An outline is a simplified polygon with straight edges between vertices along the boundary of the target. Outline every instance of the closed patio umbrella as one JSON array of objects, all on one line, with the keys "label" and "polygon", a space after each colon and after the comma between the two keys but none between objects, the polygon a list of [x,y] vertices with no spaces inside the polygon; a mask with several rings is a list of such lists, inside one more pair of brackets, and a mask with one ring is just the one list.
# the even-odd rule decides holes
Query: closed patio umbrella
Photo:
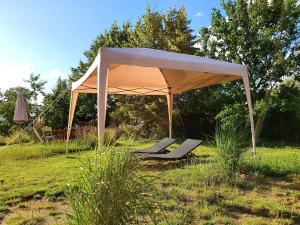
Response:
[{"label": "closed patio umbrella", "polygon": [[18,92],[17,94],[17,98],[16,102],[14,115],[13,120],[15,123],[19,124],[23,124],[23,123],[28,121],[28,116],[27,114],[25,101],[24,96],[22,92]]}]

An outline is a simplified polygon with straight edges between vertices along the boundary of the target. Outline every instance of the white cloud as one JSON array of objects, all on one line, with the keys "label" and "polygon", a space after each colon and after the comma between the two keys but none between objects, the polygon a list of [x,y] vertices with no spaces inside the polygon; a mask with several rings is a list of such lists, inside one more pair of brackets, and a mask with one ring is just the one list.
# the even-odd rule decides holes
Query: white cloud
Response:
[{"label": "white cloud", "polygon": [[197,17],[203,16],[205,15],[201,12],[198,12],[194,15]]},{"label": "white cloud", "polygon": [[[0,64],[0,91],[4,91],[12,87],[20,86],[27,87],[29,86],[24,82],[24,79],[29,79],[29,75],[33,72],[34,72],[34,68],[33,64],[28,63],[24,64]],[[41,74],[41,79],[47,81],[47,83],[44,90],[49,91],[55,85],[56,81],[59,77],[64,78],[65,78],[65,76],[61,71],[57,69],[53,69],[48,73],[43,73],[45,74],[44,76],[42,72]]]},{"label": "white cloud", "polygon": [[7,89],[11,87],[22,86],[26,86],[24,79],[28,79],[30,74],[33,72],[34,66],[31,64],[18,64],[4,65],[0,64],[0,88],[2,91]]},{"label": "white cloud", "polygon": [[53,70],[49,72],[48,77],[51,78],[60,78],[58,77],[64,78],[64,74],[60,71],[57,69],[53,69]]}]

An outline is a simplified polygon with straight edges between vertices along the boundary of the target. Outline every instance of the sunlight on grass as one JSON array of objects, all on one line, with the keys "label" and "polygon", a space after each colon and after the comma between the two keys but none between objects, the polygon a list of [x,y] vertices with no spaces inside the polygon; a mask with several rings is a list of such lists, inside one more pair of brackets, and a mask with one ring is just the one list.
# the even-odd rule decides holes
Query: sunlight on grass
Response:
[{"label": "sunlight on grass", "polygon": [[[299,220],[300,216],[298,211],[300,204],[298,200],[300,193],[299,187],[300,169],[300,151],[296,148],[257,148],[258,157],[255,159],[251,157],[250,149],[242,163],[242,173],[234,182],[228,181],[222,170],[218,165],[215,148],[208,146],[201,146],[192,152],[199,157],[187,162],[158,162],[152,161],[142,162],[144,173],[158,177],[157,189],[154,198],[159,204],[165,215],[168,224],[238,224],[242,221],[247,224],[292,224]],[[25,221],[30,221],[31,216],[19,218],[16,210],[22,210],[30,215],[31,209],[27,203],[47,200],[57,205],[57,209],[44,207],[45,212],[43,216],[47,222],[51,218],[63,218],[64,213],[68,211],[67,207],[61,208],[60,204],[66,204],[66,189],[67,183],[73,184],[79,174],[79,167],[88,159],[93,159],[95,151],[83,151],[85,146],[73,143],[71,147],[74,151],[67,158],[64,154],[64,143],[53,143],[49,145],[14,145],[4,150],[0,150],[0,220]],[[123,140],[118,143],[121,149],[124,144],[131,149],[138,149],[147,147],[155,142],[151,141],[136,140],[131,141]],[[179,144],[174,144],[169,149],[171,150]],[[42,152],[47,150],[47,154]]]},{"label": "sunlight on grass", "polygon": [[245,169],[249,171],[261,173],[261,174],[271,176],[283,176],[289,174],[300,174],[300,149],[287,148],[281,149],[262,148],[258,148],[257,153],[257,159],[250,156],[245,160]]}]

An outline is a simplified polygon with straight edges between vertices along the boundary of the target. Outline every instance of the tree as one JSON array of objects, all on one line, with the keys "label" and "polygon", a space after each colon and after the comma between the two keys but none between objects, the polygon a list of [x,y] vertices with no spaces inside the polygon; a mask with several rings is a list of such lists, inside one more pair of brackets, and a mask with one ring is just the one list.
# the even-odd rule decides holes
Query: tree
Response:
[{"label": "tree", "polygon": [[[29,84],[29,88],[19,87],[13,87],[8,89],[3,93],[0,94],[0,115],[5,119],[0,122],[0,133],[4,135],[8,135],[10,131],[14,128],[15,123],[13,121],[15,107],[17,96],[17,92],[21,91],[24,95],[24,97],[26,104],[26,108],[28,115],[29,123],[37,117],[41,111],[42,105],[38,101],[38,95],[44,95],[44,87],[47,82],[40,80],[40,74],[31,73],[29,79],[24,81]],[[25,122],[24,126],[27,124]]]},{"label": "tree", "polygon": [[[129,37],[129,46],[132,47],[151,48],[183,53],[193,54],[195,50],[193,46],[194,44],[194,37],[192,33],[192,29],[189,27],[190,21],[187,17],[186,12],[184,7],[178,9],[170,9],[169,11],[162,13],[156,10],[151,10],[150,6],[148,6],[145,14],[140,17],[136,23]],[[116,96],[116,107],[111,116],[114,122],[118,125],[122,124],[139,125],[143,125],[143,130],[140,135],[150,136],[148,135],[157,136],[165,136],[167,133],[168,124],[167,117],[167,108],[166,97],[150,96]]]},{"label": "tree", "polygon": [[[199,42],[200,46],[199,55],[237,63],[247,65],[249,70],[250,82],[256,113],[256,126],[258,132],[269,109],[269,98],[271,93],[274,88],[281,84],[286,77],[299,76],[299,57],[296,52],[297,46],[299,49],[299,20],[300,10],[296,0],[257,0],[253,1],[243,0],[229,1],[221,0],[223,12],[214,8],[212,15],[211,27],[201,29]],[[229,84],[224,85],[223,93],[231,99],[229,104],[239,104],[243,107],[245,101],[241,82],[234,82]]]},{"label": "tree", "polygon": [[0,95],[0,115],[5,119],[0,121],[0,134],[4,135],[8,135],[11,130],[14,126],[15,124],[13,120],[15,107],[17,96],[17,92],[21,91],[24,95],[24,97],[26,104],[26,108],[29,116],[29,120],[33,119],[32,118],[31,115],[33,114],[29,113],[32,111],[33,106],[30,100],[30,95],[31,91],[29,89],[21,87],[13,87],[15,88],[10,88]]},{"label": "tree", "polygon": [[36,103],[39,94],[43,96],[45,95],[44,89],[47,82],[42,80],[41,80],[40,76],[42,75],[38,74],[31,73],[29,79],[24,81],[29,84],[30,88],[30,96]]},{"label": "tree", "polygon": [[[97,36],[96,38],[92,43],[89,49],[84,52],[86,58],[86,62],[80,61],[78,66],[74,68],[71,68],[71,74],[68,81],[73,82],[77,80],[85,74],[89,67],[93,62],[98,53],[98,50],[102,47],[126,47],[128,44],[129,35],[131,31],[131,26],[129,22],[125,22],[120,28],[115,21],[109,30],[107,30],[103,33]],[[97,105],[96,101],[97,97],[95,94],[79,94],[77,108],[75,114],[75,123],[77,121],[83,123],[98,119],[97,118]],[[108,103],[108,112],[114,111],[114,97],[109,96]],[[109,113],[106,114],[109,116]]]},{"label": "tree", "polygon": [[[187,18],[185,8],[175,9],[171,9],[164,13],[152,9],[148,6],[145,14],[140,17],[134,26],[126,21],[120,28],[115,21],[109,30],[97,36],[91,45],[90,49],[84,52],[87,59],[86,62],[80,61],[78,67],[72,69],[72,73],[69,79],[72,81],[79,79],[87,70],[92,63],[97,54],[100,47],[138,47],[160,49],[171,51],[193,54],[195,50],[193,47],[194,41],[194,37],[192,34],[192,30],[189,26],[190,22]],[[108,98],[108,124],[113,124],[117,126],[121,124],[140,125],[144,125],[144,135],[153,134],[155,130],[159,130],[165,132],[167,131],[167,106],[165,97],[137,96],[131,96],[115,95]],[[96,95],[79,95],[78,106],[75,118],[88,119],[97,118],[96,111]],[[89,117],[85,116],[89,111]]]},{"label": "tree", "polygon": [[42,80],[41,79],[40,74],[37,74],[31,73],[29,79],[24,81],[29,84],[29,92],[27,97],[30,99],[27,99],[31,102],[32,106],[31,110],[28,112],[31,114],[31,118],[36,118],[41,112],[42,106],[39,102],[38,99],[39,95],[41,97],[45,96],[45,94],[44,89],[47,82]]},{"label": "tree", "polygon": [[300,83],[294,79],[288,79],[283,81],[281,85],[273,89],[272,93],[270,95],[270,101],[269,112],[265,119],[265,123],[262,129],[262,136],[267,139],[272,141],[279,142],[288,142],[299,143],[300,135],[299,125],[300,123]]},{"label": "tree", "polygon": [[46,125],[50,126],[55,129],[68,127],[67,126],[68,120],[68,110],[69,106],[70,96],[70,87],[69,87],[66,79],[58,78],[56,85],[52,90],[51,93],[45,95],[43,103],[44,107],[44,110],[48,112],[47,113],[45,117],[45,121]]}]

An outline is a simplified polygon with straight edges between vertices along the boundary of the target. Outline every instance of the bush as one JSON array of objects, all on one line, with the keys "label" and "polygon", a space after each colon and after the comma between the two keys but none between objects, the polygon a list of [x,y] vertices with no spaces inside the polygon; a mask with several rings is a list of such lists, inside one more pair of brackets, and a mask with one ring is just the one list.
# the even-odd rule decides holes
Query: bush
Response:
[{"label": "bush", "polygon": [[6,138],[0,135],[0,146],[5,145],[6,145]]},{"label": "bush", "polygon": [[32,137],[26,132],[22,132],[21,130],[17,129],[15,129],[7,139],[6,143],[9,144],[27,143],[28,143],[32,141]]},{"label": "bush", "polygon": [[104,145],[107,146],[114,146],[116,143],[119,137],[118,135],[119,133],[117,128],[107,128],[106,130],[105,128],[104,139]]},{"label": "bush", "polygon": [[248,133],[246,132],[244,127],[234,124],[230,125],[223,127],[217,127],[215,136],[215,140],[216,150],[219,157],[220,162],[223,168],[229,177],[231,177],[237,172],[240,167],[241,160],[246,150]]},{"label": "bush", "polygon": [[125,139],[129,137],[130,138],[132,138],[136,136],[139,136],[140,139],[140,137],[139,133],[140,135],[142,128],[142,126],[139,126],[127,125],[122,124],[118,126],[119,133],[123,139],[124,137]]},{"label": "bush", "polygon": [[70,187],[68,196],[72,210],[72,213],[68,215],[70,224],[81,224],[108,225],[131,224],[155,222],[154,213],[154,205],[148,194],[152,189],[154,192],[153,178],[140,172],[140,166],[138,160],[124,148],[119,148],[111,147],[101,149],[95,163],[88,162],[82,166],[81,171],[82,173],[75,186]]},{"label": "bush", "polygon": [[88,135],[84,138],[83,139],[79,139],[77,142],[79,143],[77,144],[83,148],[81,149],[88,150],[86,149],[91,150],[97,148],[98,144],[98,137],[95,135],[90,134]]},{"label": "bush", "polygon": [[[75,142],[77,142],[79,146],[80,146],[84,149],[94,149],[98,147],[98,136],[95,134],[90,133],[85,136],[80,137],[76,139]],[[108,128],[105,130],[104,137],[104,145],[107,146],[114,146],[116,143],[118,139],[118,130],[115,128]]]}]

